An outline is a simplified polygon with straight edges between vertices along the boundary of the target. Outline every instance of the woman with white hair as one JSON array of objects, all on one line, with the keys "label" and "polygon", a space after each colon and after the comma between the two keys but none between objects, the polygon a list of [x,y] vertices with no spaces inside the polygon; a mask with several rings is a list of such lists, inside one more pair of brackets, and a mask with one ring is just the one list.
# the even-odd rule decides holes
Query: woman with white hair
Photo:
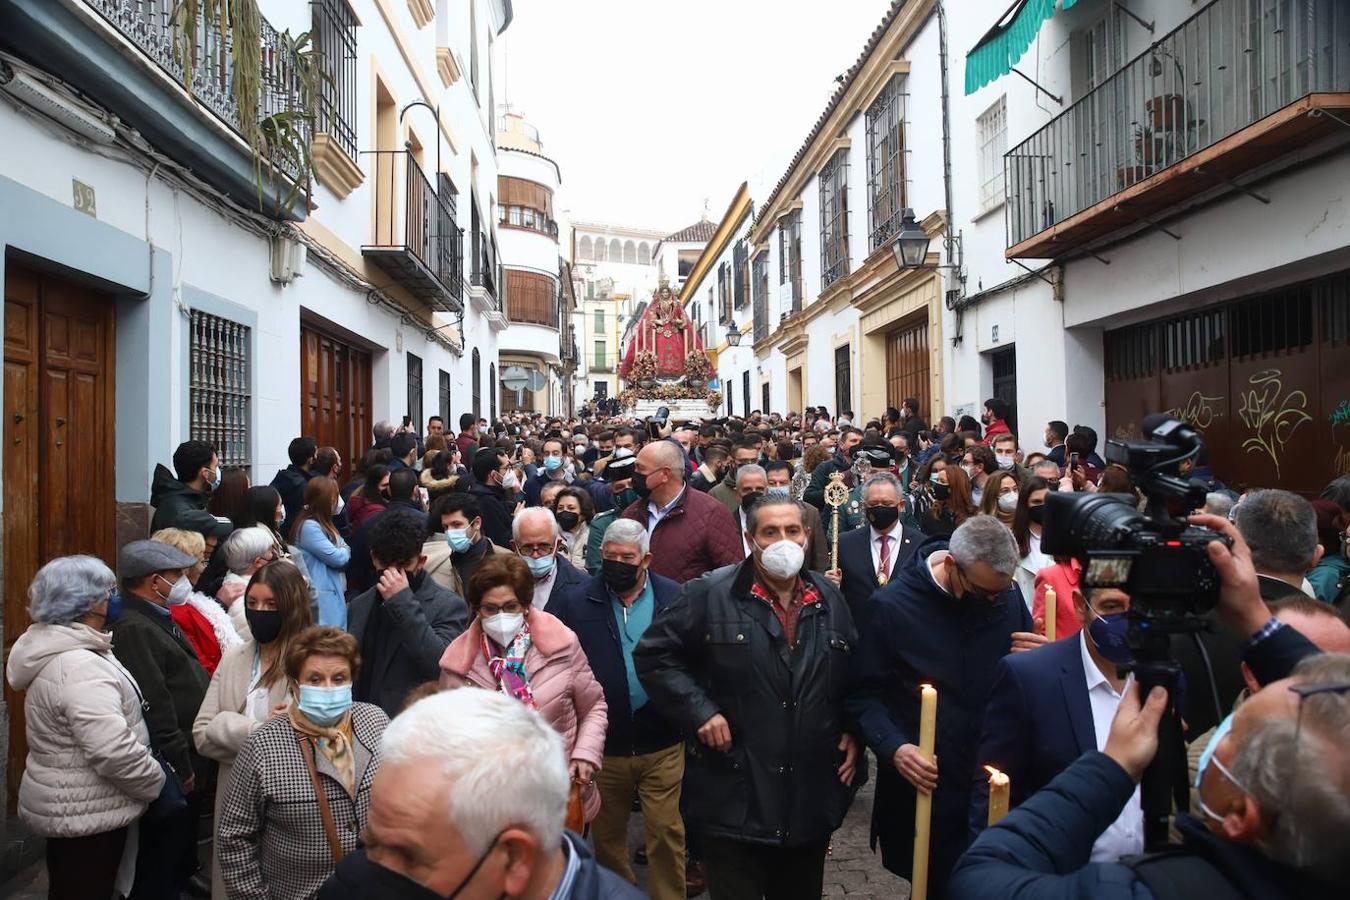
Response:
[{"label": "woman with white hair", "polygon": [[235,530],[226,540],[223,546],[227,571],[223,582],[228,585],[235,584],[239,585],[240,596],[227,606],[231,622],[239,636],[246,642],[251,638],[246,615],[246,603],[244,594],[252,576],[266,564],[276,558],[275,548],[272,531],[260,526],[252,526]]},{"label": "woman with white hair", "polygon": [[107,625],[121,614],[114,573],[102,562],[88,555],[56,558],[40,568],[28,590],[32,625],[16,640],[8,659],[7,678],[14,691],[27,691],[24,702],[28,753],[19,792],[19,816],[29,828],[45,838],[50,899],[105,897],[131,892],[136,848],[134,826],[165,785],[165,772],[152,755],[138,685],[113,655]]}]

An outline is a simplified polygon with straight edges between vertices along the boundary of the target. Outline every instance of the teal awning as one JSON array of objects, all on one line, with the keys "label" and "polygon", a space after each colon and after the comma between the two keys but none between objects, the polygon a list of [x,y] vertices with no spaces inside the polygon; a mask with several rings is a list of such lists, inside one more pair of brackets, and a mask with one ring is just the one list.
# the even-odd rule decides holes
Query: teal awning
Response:
[{"label": "teal awning", "polygon": [[[965,94],[969,95],[993,81],[1009,73],[1034,40],[1042,24],[1054,13],[1057,0],[1018,0],[966,55]],[[1078,0],[1060,0],[1061,9],[1071,8]]]}]

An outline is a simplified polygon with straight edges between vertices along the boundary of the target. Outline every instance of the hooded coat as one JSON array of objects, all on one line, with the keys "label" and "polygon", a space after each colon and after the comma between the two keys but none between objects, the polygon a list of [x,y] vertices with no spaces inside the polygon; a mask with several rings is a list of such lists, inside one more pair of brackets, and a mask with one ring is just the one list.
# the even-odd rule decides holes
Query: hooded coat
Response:
[{"label": "hooded coat", "polygon": [[7,659],[7,680],[15,691],[27,691],[24,701],[28,754],[18,796],[18,809],[21,819],[40,836],[65,838],[99,834],[127,826],[138,819],[163,788],[165,773],[150,752],[149,735],[133,679],[112,654],[112,637],[82,624],[58,625],[35,623],[17,639]]},{"label": "hooded coat", "polygon": [[151,492],[151,504],[155,509],[150,529],[152,533],[164,528],[174,527],[179,515],[185,511],[206,509],[211,496],[209,491],[201,492],[178,480],[168,468],[161,464],[156,464],[154,471]]},{"label": "hooded coat", "polygon": [[873,595],[867,604],[868,624],[862,633],[847,706],[861,727],[865,741],[880,761],[872,821],[872,841],[880,844],[885,868],[908,879],[912,865],[916,790],[896,769],[892,758],[901,744],[919,744],[920,684],[933,684],[938,694],[935,753],[939,764],[939,783],[933,799],[930,886],[937,896],[967,842],[975,753],[997,662],[1010,652],[1012,631],[1032,631],[1031,617],[1015,583],[990,601],[952,597],[934,581],[928,558],[949,546],[944,539],[927,540],[915,551],[901,573]]}]

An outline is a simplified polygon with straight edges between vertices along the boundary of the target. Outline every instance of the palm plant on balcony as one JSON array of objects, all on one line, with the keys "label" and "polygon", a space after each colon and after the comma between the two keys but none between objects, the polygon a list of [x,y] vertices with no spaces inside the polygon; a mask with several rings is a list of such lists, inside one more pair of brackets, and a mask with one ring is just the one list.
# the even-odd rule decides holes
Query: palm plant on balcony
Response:
[{"label": "palm plant on balcony", "polygon": [[[289,206],[303,190],[308,201],[313,164],[310,142],[319,87],[325,77],[312,47],[310,32],[293,37],[288,30],[279,34],[275,45],[263,46],[263,19],[256,0],[178,0],[169,17],[177,39],[174,47],[181,56],[185,87],[191,93],[195,58],[200,51],[219,54],[216,71],[229,73],[229,93],[239,113],[239,132],[252,151],[261,208],[265,163],[274,181],[287,173],[295,173],[281,206]],[[261,116],[265,67],[279,79],[294,101],[289,108]]]}]

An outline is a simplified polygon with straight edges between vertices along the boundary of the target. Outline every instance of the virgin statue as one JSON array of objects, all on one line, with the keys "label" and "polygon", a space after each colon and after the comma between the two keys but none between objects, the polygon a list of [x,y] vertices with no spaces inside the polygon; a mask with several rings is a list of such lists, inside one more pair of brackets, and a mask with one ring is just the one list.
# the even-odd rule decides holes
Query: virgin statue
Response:
[{"label": "virgin statue", "polygon": [[634,337],[625,354],[620,369],[621,378],[628,379],[637,354],[651,352],[656,358],[656,377],[668,379],[684,377],[686,356],[690,351],[703,349],[697,333],[678,299],[667,283],[663,282],[654,294],[651,302],[640,318]]}]

